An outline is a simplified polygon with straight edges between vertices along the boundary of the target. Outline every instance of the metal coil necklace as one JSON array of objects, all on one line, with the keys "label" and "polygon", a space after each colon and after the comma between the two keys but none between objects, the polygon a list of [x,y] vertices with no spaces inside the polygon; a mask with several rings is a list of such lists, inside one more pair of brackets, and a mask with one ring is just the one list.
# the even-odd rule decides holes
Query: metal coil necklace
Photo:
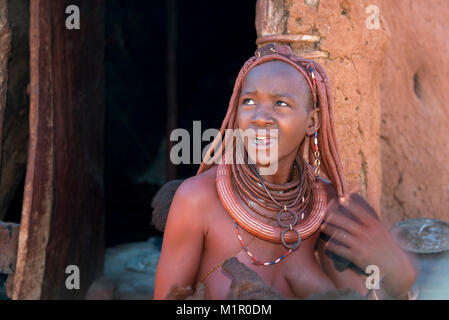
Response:
[{"label": "metal coil necklace", "polygon": [[[263,240],[284,245],[288,250],[298,248],[301,242],[317,231],[324,218],[326,203],[326,194],[320,182],[316,181],[313,168],[304,161],[301,156],[297,158],[304,163],[299,179],[284,185],[267,184],[256,174],[257,170],[253,172],[249,165],[240,165],[243,175],[232,175],[239,170],[236,165],[219,163],[216,174],[216,186],[219,197],[224,207],[238,225],[251,234]],[[232,184],[233,176],[237,190],[242,189],[238,193],[242,195],[249,195],[248,198],[255,202],[261,197],[264,202],[258,201],[262,207],[268,208],[277,213],[276,218],[280,226],[273,226],[260,221],[251,215],[248,211],[238,200]],[[303,213],[309,202],[311,203],[309,215],[298,225],[298,212]],[[272,196],[268,190],[268,188],[284,192]],[[287,198],[291,199],[292,193],[295,194],[293,201],[281,204]],[[242,186],[253,185],[247,189],[238,187],[239,183]],[[254,180],[263,188],[255,188]],[[249,206],[253,212],[257,212],[257,208]],[[282,217],[289,212],[289,218]],[[305,185],[309,186],[307,192]],[[290,222],[285,222],[288,218]]]},{"label": "metal coil necklace", "polygon": [[[301,237],[298,231],[292,228],[298,223],[298,216],[297,212],[292,209],[298,201],[300,197],[304,192],[302,176],[303,178],[302,170],[295,159],[295,162],[300,174],[299,192],[296,191],[297,195],[293,202],[289,204],[282,204],[279,202],[272,196],[263,180],[256,169],[252,163],[248,165],[251,170],[257,177],[260,183],[269,197],[275,204],[281,208],[276,217],[279,225],[281,227],[284,229],[281,234],[281,239],[282,243],[286,248],[296,250],[299,246],[301,241]],[[288,245],[284,239],[286,231],[296,231],[298,239],[297,242],[292,245]],[[285,212],[285,214],[289,213],[292,219],[294,220],[289,223],[282,222],[282,216]],[[302,210],[302,217],[304,217],[304,207]],[[302,202],[304,205],[305,201],[304,197],[302,197],[303,201]]]},{"label": "metal coil necklace", "polygon": [[[291,220],[290,216],[282,217],[279,213],[280,208],[288,207],[290,211],[302,213],[302,220],[304,217],[304,211],[308,204],[310,193],[309,183],[306,176],[302,172],[302,170],[296,159],[293,174],[293,180],[282,186],[264,183],[262,179],[253,165],[249,164],[247,168],[239,166],[232,166],[235,185],[240,197],[248,207],[261,216],[276,221],[282,221]],[[272,191],[279,201],[273,200]],[[296,178],[299,172],[299,179]],[[299,198],[303,201],[298,202]],[[279,202],[286,204],[285,206]]]},{"label": "metal coil necklace", "polygon": [[[257,177],[260,183],[256,184],[260,187],[263,187],[270,198],[275,204],[282,208],[277,214],[276,218],[280,226],[284,228],[283,234],[289,230],[292,231],[294,225],[298,224],[298,217],[297,213],[288,209],[295,205],[303,194],[303,192],[298,192],[295,200],[290,205],[283,205],[274,199],[253,164],[249,164],[248,166]],[[281,234],[281,240],[283,244],[288,250],[282,256],[275,260],[267,262],[263,262],[257,259],[249,250],[245,244],[238,230],[238,223],[234,221],[235,231],[237,236],[242,246],[246,253],[252,260],[255,265],[266,266],[278,264],[292,252],[299,247],[301,239],[298,232],[298,241],[293,245],[288,245],[283,239],[285,235]],[[300,180],[299,190],[303,191],[304,177],[301,168],[296,160],[294,169],[293,180],[296,180],[296,171],[299,171],[299,182]],[[283,213],[290,213],[294,221],[288,224],[282,221],[289,218],[283,218],[281,217]],[[242,194],[240,188],[237,188],[241,197],[247,205],[251,205]],[[304,209],[301,215],[301,220],[304,220]],[[273,219],[271,215],[262,215],[268,218]],[[306,202],[303,195],[302,202]],[[256,210],[254,210],[258,213],[262,214]]]}]

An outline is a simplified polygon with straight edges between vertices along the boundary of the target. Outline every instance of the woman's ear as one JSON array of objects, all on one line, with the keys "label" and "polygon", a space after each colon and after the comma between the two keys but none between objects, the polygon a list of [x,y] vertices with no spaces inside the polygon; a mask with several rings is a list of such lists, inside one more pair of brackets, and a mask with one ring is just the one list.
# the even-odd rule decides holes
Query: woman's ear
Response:
[{"label": "woman's ear", "polygon": [[315,133],[315,132],[319,130],[321,124],[320,121],[319,113],[320,109],[318,108],[314,108],[309,114],[309,116],[306,131],[307,135],[311,135]]}]

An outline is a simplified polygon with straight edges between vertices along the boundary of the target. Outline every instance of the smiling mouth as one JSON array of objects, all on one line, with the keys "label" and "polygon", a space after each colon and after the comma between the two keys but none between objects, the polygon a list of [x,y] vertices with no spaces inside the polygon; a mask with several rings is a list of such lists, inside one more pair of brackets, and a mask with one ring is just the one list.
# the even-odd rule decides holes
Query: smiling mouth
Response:
[{"label": "smiling mouth", "polygon": [[250,140],[250,142],[258,148],[265,147],[265,148],[271,146],[278,141],[276,137],[263,136],[255,135],[257,136],[253,136]]}]

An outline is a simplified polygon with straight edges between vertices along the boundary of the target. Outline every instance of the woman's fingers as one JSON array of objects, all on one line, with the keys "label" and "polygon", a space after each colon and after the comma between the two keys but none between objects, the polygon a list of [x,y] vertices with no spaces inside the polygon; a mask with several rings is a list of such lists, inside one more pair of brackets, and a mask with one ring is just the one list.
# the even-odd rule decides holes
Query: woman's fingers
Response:
[{"label": "woman's fingers", "polygon": [[353,260],[353,255],[351,251],[352,250],[348,248],[337,244],[331,241],[328,241],[324,246],[324,250],[327,250],[333,252],[333,253],[338,255],[351,261]]},{"label": "woman's fingers", "polygon": [[[354,247],[356,243],[355,240],[354,236],[348,232],[345,231],[338,228],[325,223],[321,226],[321,230],[328,235],[331,239],[339,241],[350,247]],[[327,242],[331,242],[330,240]]]},{"label": "woman's fingers", "polygon": [[330,223],[335,226],[346,230],[352,234],[356,235],[362,232],[361,231],[362,226],[351,219],[347,217],[342,214],[339,214],[335,212],[331,212],[326,218],[324,224],[326,224]]}]

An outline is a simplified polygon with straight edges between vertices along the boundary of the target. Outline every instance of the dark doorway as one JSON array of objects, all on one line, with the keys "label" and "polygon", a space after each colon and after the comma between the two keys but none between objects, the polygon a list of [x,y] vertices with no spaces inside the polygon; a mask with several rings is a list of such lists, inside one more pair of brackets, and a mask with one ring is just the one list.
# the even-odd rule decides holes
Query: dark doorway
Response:
[{"label": "dark doorway", "polygon": [[[151,200],[162,184],[166,182],[167,128],[167,21],[168,15],[166,1],[108,0],[106,4],[106,136],[105,146],[106,246],[113,246],[121,243],[147,240],[151,236],[160,235],[151,225]],[[192,121],[201,121],[202,129],[219,128],[225,115],[235,79],[241,66],[255,51],[255,0],[247,1],[181,1],[176,2],[176,63],[177,117],[176,126],[192,133]],[[177,166],[176,179],[183,179],[196,174],[197,163]]]},{"label": "dark doorway", "polygon": [[29,121],[29,97],[27,91],[27,87],[30,82],[30,70],[29,33],[30,23],[29,0],[8,0],[8,7],[9,22],[11,33],[11,50],[8,62],[7,96],[3,122],[3,127],[0,155],[0,220],[19,224],[21,219],[28,151]]}]

